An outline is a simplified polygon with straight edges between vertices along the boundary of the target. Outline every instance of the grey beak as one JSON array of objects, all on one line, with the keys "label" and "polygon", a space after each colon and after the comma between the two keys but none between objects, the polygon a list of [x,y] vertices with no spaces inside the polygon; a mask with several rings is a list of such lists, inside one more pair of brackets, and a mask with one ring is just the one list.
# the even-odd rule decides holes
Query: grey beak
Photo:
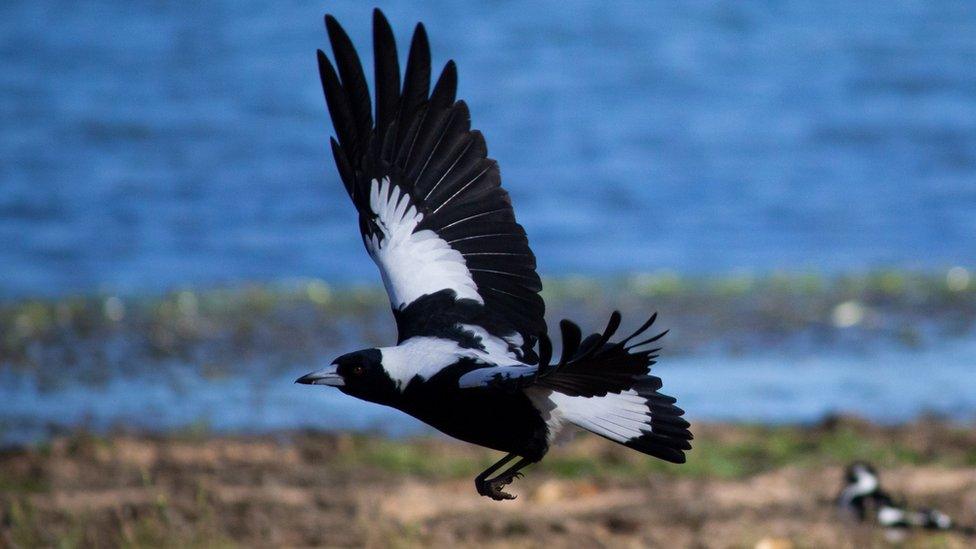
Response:
[{"label": "grey beak", "polygon": [[345,385],[343,377],[338,374],[336,365],[331,365],[327,367],[307,374],[297,379],[295,383],[315,385],[325,385],[339,387]]}]

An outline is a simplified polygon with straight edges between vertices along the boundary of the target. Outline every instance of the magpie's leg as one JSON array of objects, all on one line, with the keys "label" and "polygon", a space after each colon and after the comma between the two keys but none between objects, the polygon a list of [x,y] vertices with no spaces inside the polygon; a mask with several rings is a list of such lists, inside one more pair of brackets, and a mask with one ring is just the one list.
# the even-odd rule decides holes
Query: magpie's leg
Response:
[{"label": "magpie's leg", "polygon": [[491,497],[490,492],[490,488],[487,480],[489,476],[515,458],[517,455],[513,453],[509,453],[477,476],[475,480],[476,489],[480,495]]},{"label": "magpie's leg", "polygon": [[[481,493],[495,500],[511,499],[515,499],[515,496],[505,492],[502,489],[516,479],[524,476],[519,470],[535,461],[524,458],[521,458],[516,464],[489,480],[482,481],[487,487],[487,493]],[[497,467],[510,460],[515,455],[511,454],[500,464],[496,464]]]}]

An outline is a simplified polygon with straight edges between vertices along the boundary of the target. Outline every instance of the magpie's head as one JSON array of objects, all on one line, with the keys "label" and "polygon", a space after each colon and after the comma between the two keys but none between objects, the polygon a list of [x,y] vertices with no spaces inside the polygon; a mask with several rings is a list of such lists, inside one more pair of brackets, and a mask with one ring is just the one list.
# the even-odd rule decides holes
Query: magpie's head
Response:
[{"label": "magpie's head", "polygon": [[296,380],[296,383],[335,386],[343,392],[361,399],[381,403],[388,403],[396,393],[396,385],[382,365],[382,352],[378,349],[372,348],[345,354],[335,359],[330,366],[310,373]]},{"label": "magpie's head", "polygon": [[846,483],[853,495],[861,496],[870,494],[878,490],[880,485],[877,473],[873,466],[868,463],[859,461],[853,463],[848,466],[845,476]]}]

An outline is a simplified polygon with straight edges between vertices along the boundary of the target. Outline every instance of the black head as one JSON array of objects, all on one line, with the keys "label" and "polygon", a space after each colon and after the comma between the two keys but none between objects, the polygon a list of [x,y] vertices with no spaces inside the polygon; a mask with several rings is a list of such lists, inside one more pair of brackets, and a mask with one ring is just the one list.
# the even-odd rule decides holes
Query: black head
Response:
[{"label": "black head", "polygon": [[327,385],[335,386],[345,393],[364,400],[386,404],[391,403],[398,393],[395,384],[384,368],[382,362],[382,352],[378,349],[372,348],[345,354],[335,359],[329,367],[311,373],[298,379],[295,383]]}]

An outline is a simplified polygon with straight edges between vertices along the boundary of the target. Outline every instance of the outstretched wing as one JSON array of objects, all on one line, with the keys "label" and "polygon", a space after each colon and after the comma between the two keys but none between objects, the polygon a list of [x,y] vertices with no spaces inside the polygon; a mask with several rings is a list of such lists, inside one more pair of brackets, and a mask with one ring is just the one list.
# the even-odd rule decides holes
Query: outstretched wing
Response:
[{"label": "outstretched wing", "polygon": [[523,228],[516,221],[508,193],[501,188],[498,164],[488,157],[483,134],[471,128],[467,104],[456,100],[457,73],[454,61],[448,61],[432,91],[429,45],[424,27],[419,23],[414,32],[402,85],[396,46],[390,25],[380,11],[375,9],[373,21],[375,84],[375,117],[362,66],[348,35],[330,15],[325,21],[335,60],[335,67],[320,49],[317,58],[327,104],[337,136],[331,142],[339,174],[359,213],[360,228],[368,252],[378,266],[397,318],[400,341],[422,333],[426,324],[408,316],[440,316],[459,305],[478,309],[481,317],[503,325],[503,332],[520,335],[522,349],[531,349],[537,335],[546,331],[540,278]]}]

